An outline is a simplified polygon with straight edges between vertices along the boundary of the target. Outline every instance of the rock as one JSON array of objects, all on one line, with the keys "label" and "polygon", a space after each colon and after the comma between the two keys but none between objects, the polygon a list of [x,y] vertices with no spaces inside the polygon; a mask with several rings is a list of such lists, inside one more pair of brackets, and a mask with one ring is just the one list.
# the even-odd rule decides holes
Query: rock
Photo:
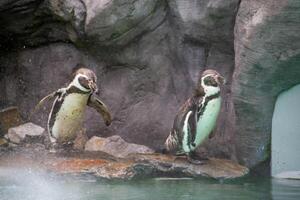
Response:
[{"label": "rock", "polygon": [[[90,66],[97,74],[101,88],[101,97],[115,115],[111,127],[105,127],[98,115],[88,108],[85,124],[90,137],[100,133],[104,138],[116,133],[129,142],[146,145],[155,149],[161,148],[170,130],[175,114],[180,106],[192,92],[198,73],[207,67],[219,70],[228,79],[222,93],[223,101],[222,110],[216,129],[215,137],[209,140],[201,147],[211,156],[235,159],[248,166],[253,167],[268,158],[271,132],[271,123],[274,104],[279,93],[298,83],[299,71],[299,5],[298,1],[246,0],[203,0],[199,1],[189,0],[144,1],[140,0],[105,0],[101,1],[85,0],[23,0],[3,0],[0,4],[0,106],[17,105],[25,118],[29,112],[41,98],[65,84],[73,67],[80,62]],[[33,119],[34,123],[45,126],[48,112],[46,105]]]},{"label": "rock", "polygon": [[0,138],[0,147],[7,146],[8,144],[7,140],[3,138]]},{"label": "rock", "polygon": [[102,151],[116,157],[122,158],[126,157],[131,154],[138,154],[153,153],[154,151],[146,146],[129,143],[123,140],[120,136],[117,135],[106,138],[103,138],[95,136],[93,137],[86,143],[85,148],[86,151]]},{"label": "rock", "polygon": [[35,142],[39,141],[41,142],[43,141],[45,129],[39,126],[32,123],[28,123],[12,128],[9,129],[7,134],[6,136],[9,140],[11,142],[18,144],[22,142]]},{"label": "rock", "polygon": [[185,177],[198,178],[207,177],[217,179],[231,179],[243,177],[248,174],[249,170],[247,168],[229,160],[222,159],[210,158],[204,165],[194,165],[190,163],[184,158],[159,154],[136,154],[126,158],[127,159],[119,159],[102,152],[80,152],[50,153],[40,148],[32,148],[16,147],[12,151],[0,153],[0,167],[8,166],[11,168],[23,168],[37,169],[40,171],[50,172],[59,176],[64,175],[86,176],[87,175],[102,179],[111,180],[128,180],[144,178],[162,177]]},{"label": "rock", "polygon": [[106,46],[124,46],[144,33],[149,32],[153,30],[162,23],[166,16],[166,5],[165,1],[155,0],[150,1],[138,0],[129,0],[125,1],[119,0],[108,0],[100,2],[96,2],[92,0],[84,0],[86,6],[87,14],[85,28],[89,40],[88,41],[93,43],[93,45]]},{"label": "rock", "polygon": [[0,136],[7,132],[9,128],[17,126],[21,124],[22,122],[22,120],[19,111],[17,107],[9,107],[2,110],[0,110]]},{"label": "rock", "polygon": [[246,168],[228,160],[218,159],[211,159],[204,165],[194,165],[190,164],[186,161],[175,161],[175,158],[161,155],[151,156],[145,155],[141,157],[137,156],[134,160],[130,160],[113,162],[103,159],[79,159],[73,158],[65,160],[56,160],[44,163],[46,169],[61,174],[87,174],[85,173],[92,174],[97,177],[112,180],[128,180],[141,178],[166,176],[175,177],[191,177],[196,178],[207,177],[217,179],[230,179],[239,178],[245,176],[250,171]]},{"label": "rock", "polygon": [[81,129],[77,135],[76,139],[74,141],[73,148],[77,150],[84,150],[86,142],[88,141],[88,138],[86,134],[86,129],[82,129],[82,131]]},{"label": "rock", "polygon": [[[0,60],[5,69],[0,76],[0,99],[5,96],[3,103],[17,105],[25,119],[37,102],[46,95],[63,86],[68,80],[73,67],[79,62],[87,65],[96,72],[101,92],[101,98],[109,107],[114,116],[113,123],[109,128],[105,126],[100,116],[91,109],[87,109],[87,115],[85,121],[85,126],[90,138],[94,135],[106,137],[116,134],[120,136],[130,143],[142,144],[155,149],[161,149],[173,123],[174,117],[178,109],[191,93],[198,75],[207,65],[222,72],[229,81],[224,92],[224,110],[213,141],[209,140],[205,146],[210,155],[216,155],[228,158],[234,158],[234,141],[231,126],[230,87],[230,78],[234,67],[233,34],[234,18],[238,4],[238,0],[222,1],[205,0],[198,3],[194,0],[178,1],[111,0],[99,1],[86,0],[80,1],[44,0],[37,9],[34,3],[24,6],[22,2],[13,1],[9,9],[6,4],[2,4],[3,9],[8,11],[0,14],[10,26],[4,27],[15,31],[0,31],[0,35],[18,32],[9,37],[23,44],[30,44],[32,48],[27,48],[23,46],[15,51],[7,51],[0,55]],[[50,105],[45,106],[33,117],[32,121],[45,128]],[[27,9],[29,14],[19,19],[10,20],[12,15],[10,8],[14,10],[22,6]],[[15,27],[18,22],[24,25]],[[33,27],[28,26],[34,23]],[[31,15],[33,19],[27,17]]]},{"label": "rock", "polygon": [[180,27],[179,31],[182,31],[185,36],[204,43],[210,44],[217,43],[221,43],[229,45],[229,47],[233,45],[231,43],[233,40],[233,33],[232,31],[235,24],[231,22],[235,19],[235,15],[239,4],[239,0],[230,0],[226,1],[218,0],[200,0],[202,1],[188,0],[183,1],[181,0],[168,0],[169,4],[172,15],[174,18],[174,22]]},{"label": "rock", "polygon": [[[36,46],[50,42],[69,41],[76,42],[79,36],[83,34],[85,15],[86,13],[85,6],[81,0],[46,0],[42,1],[38,0],[15,0],[9,1],[5,0],[0,3],[0,22],[1,31],[0,36],[6,42],[1,42],[5,48],[11,49],[14,48],[23,48],[27,46]],[[15,23],[16,19],[20,23]]]},{"label": "rock", "polygon": [[299,20],[300,14],[299,10],[300,6],[300,2],[295,0],[287,1],[258,0],[260,1],[242,0],[240,6],[236,19],[235,34],[235,68],[232,87],[234,108],[236,117],[235,123],[236,145],[237,155],[240,162],[250,167],[254,166],[270,157],[270,145],[272,118],[276,99],[280,93],[299,83],[300,72],[299,68],[300,64],[300,35],[298,34],[300,30],[300,24]]}]

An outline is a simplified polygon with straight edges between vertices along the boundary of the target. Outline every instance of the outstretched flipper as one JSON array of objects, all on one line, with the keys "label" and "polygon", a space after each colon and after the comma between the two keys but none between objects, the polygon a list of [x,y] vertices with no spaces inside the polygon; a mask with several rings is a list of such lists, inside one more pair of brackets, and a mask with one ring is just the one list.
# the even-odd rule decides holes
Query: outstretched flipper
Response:
[{"label": "outstretched flipper", "polygon": [[29,122],[32,117],[40,108],[45,102],[55,97],[57,93],[58,92],[51,92],[53,93],[49,94],[40,100],[38,104],[34,107],[33,111],[30,113],[29,118]]},{"label": "outstretched flipper", "polygon": [[38,103],[30,114],[28,119],[30,119],[27,121],[30,121],[31,117],[35,114],[46,101],[48,101],[53,98],[59,95],[60,96],[62,96],[66,94],[66,88],[63,88],[59,89],[56,91],[49,94],[40,100],[39,103]]},{"label": "outstretched flipper", "polygon": [[99,112],[102,116],[104,120],[106,125],[109,126],[111,124],[112,120],[111,115],[107,107],[100,99],[95,96],[95,94],[91,94],[93,95],[90,95],[87,105],[97,110],[97,112]]}]

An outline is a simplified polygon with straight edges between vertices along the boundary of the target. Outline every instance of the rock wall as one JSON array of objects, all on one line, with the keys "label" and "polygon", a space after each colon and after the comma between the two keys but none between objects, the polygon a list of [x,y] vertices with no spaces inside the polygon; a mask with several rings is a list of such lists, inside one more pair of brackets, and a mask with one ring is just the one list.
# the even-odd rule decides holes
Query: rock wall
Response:
[{"label": "rock wall", "polygon": [[[93,110],[88,109],[85,124],[89,135],[108,136],[118,134],[127,141],[146,145],[157,149],[161,148],[173,122],[174,116],[179,107],[191,93],[199,72],[207,67],[216,69],[227,78],[227,83],[222,92],[223,100],[222,112],[213,138],[207,141],[200,150],[214,156],[238,159],[249,166],[253,166],[264,160],[268,152],[273,105],[278,93],[298,82],[299,75],[296,69],[298,62],[298,34],[297,9],[300,4],[293,0],[280,2],[240,0],[126,0],[3,0],[0,4],[0,107],[11,105],[18,105],[23,116],[27,118],[30,111],[40,98],[68,82],[70,70],[80,61],[95,70],[99,79],[102,99],[110,108],[114,117],[112,125],[106,128],[100,117]],[[45,107],[32,120],[45,127],[49,107]]]},{"label": "rock wall", "polygon": [[284,1],[260,0],[256,1],[246,0],[242,0],[236,20],[235,33],[235,68],[232,88],[233,100],[236,116],[236,140],[238,156],[242,162],[249,166],[253,166],[270,156],[270,143],[272,116],[276,99],[279,94],[300,82],[300,39],[300,21],[298,20],[300,16],[300,2],[289,0]]}]

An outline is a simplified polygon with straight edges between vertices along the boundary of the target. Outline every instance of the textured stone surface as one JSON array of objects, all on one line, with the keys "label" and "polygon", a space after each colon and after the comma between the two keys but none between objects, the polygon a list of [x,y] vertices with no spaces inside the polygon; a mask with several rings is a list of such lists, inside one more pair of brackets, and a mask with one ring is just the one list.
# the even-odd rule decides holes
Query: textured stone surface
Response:
[{"label": "textured stone surface", "polygon": [[83,33],[84,25],[83,23],[85,18],[85,7],[81,0],[5,0],[0,2],[0,24],[1,30],[0,34],[1,42],[1,46],[10,49],[15,47],[22,48],[28,46],[34,46],[44,44],[48,44],[49,42],[68,41],[75,41]]},{"label": "textured stone surface", "polygon": [[87,13],[85,28],[87,36],[89,42],[93,42],[93,45],[106,46],[122,46],[126,45],[133,40],[142,35],[153,30],[162,23],[166,15],[166,5],[165,1],[157,0],[148,1],[142,0],[129,0],[125,1],[121,0],[106,0],[102,1],[84,0],[86,5]]},{"label": "textured stone surface", "polygon": [[0,157],[0,167],[4,167],[17,168],[23,167],[32,169],[45,170],[60,175],[68,174],[69,175],[91,175],[99,178],[111,180],[127,180],[143,178],[162,177],[162,176],[169,177],[191,177],[195,178],[208,177],[216,179],[230,179],[239,178],[245,176],[249,171],[247,168],[228,160],[220,159],[209,159],[206,164],[200,165],[195,165],[191,164],[184,158],[179,158],[158,154],[146,154],[136,155],[123,159],[119,159],[110,156],[102,152],[81,152],[58,153],[58,154],[48,153],[41,148],[34,147],[36,148],[16,148],[11,151],[5,152],[1,152]]},{"label": "textured stone surface", "polygon": [[[0,87],[5,87],[0,92],[3,103],[20,107],[22,116],[26,119],[34,106],[42,97],[64,85],[67,81],[72,68],[79,62],[85,63],[95,70],[99,79],[102,99],[111,109],[113,116],[113,124],[106,128],[101,119],[91,108],[87,110],[85,126],[89,137],[96,135],[105,137],[117,134],[129,142],[146,145],[156,149],[160,149],[169,133],[175,114],[181,105],[191,94],[199,72],[207,66],[218,70],[225,76],[228,81],[223,94],[224,102],[223,109],[214,138],[210,140],[201,148],[210,155],[235,159],[233,140],[231,113],[230,90],[231,76],[234,64],[233,49],[233,33],[234,19],[238,4],[238,0],[231,0],[226,2],[205,0],[199,1],[192,0],[180,1],[146,1],[142,0],[132,1],[107,0],[101,1],[84,0],[80,1],[68,1],[54,0],[34,1],[30,4],[15,0],[9,5],[5,2],[0,6],[6,11],[0,16],[6,23],[5,28],[10,29],[12,34],[8,36],[5,31],[0,33],[5,37],[10,37],[23,47],[14,53],[1,54],[0,58],[1,62],[0,69],[4,69],[0,76]],[[44,107],[33,117],[32,121],[46,128],[47,115],[49,110],[49,105]],[[20,7],[24,8],[30,17],[16,17],[16,22],[21,22],[23,26],[4,18]],[[33,28],[29,26],[32,19],[36,24]],[[10,43],[1,45],[12,48]],[[8,87],[12,89],[10,93],[6,92]],[[74,46],[64,42],[73,42]],[[29,34],[15,34],[25,32]],[[28,45],[35,48],[27,48]]]},{"label": "textured stone surface", "polygon": [[183,0],[169,0],[168,2],[170,6],[172,14],[174,15],[173,21],[179,24],[181,30],[186,37],[195,39],[207,44],[212,44],[216,43],[221,44],[228,47],[223,51],[230,50],[231,44],[233,40],[233,34],[232,30],[234,25],[233,20],[235,19],[235,15],[238,8],[239,0],[230,0],[226,1],[218,0]]},{"label": "textured stone surface", "polygon": [[[129,142],[146,145],[156,149],[160,149],[169,132],[176,111],[191,93],[199,72],[208,66],[219,71],[228,81],[222,92],[223,101],[222,110],[214,136],[200,148],[211,156],[223,157],[238,160],[248,166],[254,166],[268,157],[272,114],[275,100],[278,94],[299,82],[299,2],[294,0],[274,1],[252,0],[155,0],[151,1],[137,0],[122,1],[118,0],[11,0],[3,0],[0,4],[0,90],[0,108],[15,105],[19,106],[22,117],[26,118],[29,112],[40,98],[64,85],[72,68],[79,62],[85,63],[95,70],[99,79],[102,99],[111,109],[114,118],[111,127],[105,127],[100,117],[92,110],[88,108],[85,125],[88,136],[96,135],[105,137],[117,134]],[[45,127],[49,107],[45,107],[33,118],[34,122]]]},{"label": "textured stone surface", "polygon": [[85,150],[88,151],[101,151],[109,154],[116,157],[123,158],[131,154],[144,153],[154,153],[154,151],[146,146],[129,143],[123,140],[120,136],[117,135],[106,138],[96,137],[97,136],[92,137],[85,145]]},{"label": "textured stone surface", "polygon": [[17,107],[10,107],[0,110],[0,136],[2,136],[7,133],[7,132],[9,128],[17,126],[21,124],[22,122],[22,120],[19,111]]},{"label": "textured stone surface", "polygon": [[28,137],[33,137],[31,138],[38,137],[42,137],[45,131],[45,129],[39,126],[32,123],[27,123],[16,127],[10,128],[6,136],[9,140],[10,141],[14,143],[20,143]]},{"label": "textured stone surface", "polygon": [[235,59],[236,65],[233,80],[233,100],[236,117],[236,142],[238,156],[241,161],[248,166],[252,166],[266,159],[270,154],[270,144],[272,116],[275,103],[277,97],[282,91],[286,90],[300,82],[300,72],[299,68],[300,62],[300,37],[299,33],[300,29],[299,13],[300,5],[300,1],[260,1],[242,0],[236,20],[235,35],[235,50],[236,54]]},{"label": "textured stone surface", "polygon": [[2,138],[0,138],[0,147],[3,147],[8,145],[8,141],[6,139]]}]

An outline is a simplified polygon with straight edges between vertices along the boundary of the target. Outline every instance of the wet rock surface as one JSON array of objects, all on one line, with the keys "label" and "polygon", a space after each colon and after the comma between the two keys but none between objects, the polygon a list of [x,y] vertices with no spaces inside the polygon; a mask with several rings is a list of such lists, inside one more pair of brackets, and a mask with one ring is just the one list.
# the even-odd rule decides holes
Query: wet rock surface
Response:
[{"label": "wet rock surface", "polygon": [[141,178],[160,177],[191,177],[196,178],[207,177],[217,179],[231,179],[245,176],[248,172],[247,168],[228,160],[211,158],[204,165],[194,165],[187,162],[185,158],[178,158],[173,156],[158,154],[137,154],[121,159],[111,156],[103,152],[84,152],[76,151],[55,153],[57,154],[49,153],[40,145],[33,145],[27,148],[16,147],[12,149],[4,151],[0,150],[0,166],[14,168],[29,168],[32,170],[41,170],[60,175],[91,175],[97,178],[112,180],[128,180]]}]

